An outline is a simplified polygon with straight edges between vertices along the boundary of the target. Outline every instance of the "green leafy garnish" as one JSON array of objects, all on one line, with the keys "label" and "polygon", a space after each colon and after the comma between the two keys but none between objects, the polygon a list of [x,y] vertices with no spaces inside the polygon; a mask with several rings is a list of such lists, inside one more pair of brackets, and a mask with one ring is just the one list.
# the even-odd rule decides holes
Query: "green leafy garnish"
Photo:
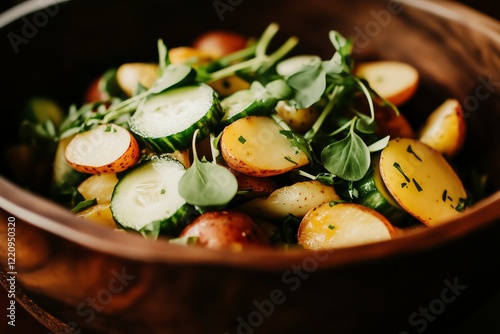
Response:
[{"label": "green leafy garnish", "polygon": [[191,166],[182,177],[179,183],[179,193],[189,204],[201,207],[225,207],[234,197],[238,188],[238,184],[235,176],[227,169],[215,163],[204,162],[199,160],[196,149],[196,138],[198,131],[197,129],[193,136],[192,148],[193,152],[193,162]]},{"label": "green leafy garnish", "polygon": [[95,197],[94,199],[79,201],[81,202],[77,203],[75,207],[70,210],[73,213],[77,213],[83,211],[88,208],[93,206],[97,204],[97,201]]},{"label": "green leafy garnish", "polygon": [[331,173],[343,179],[350,181],[356,181],[361,179],[366,173],[370,166],[370,152],[367,146],[361,138],[353,131],[355,122],[352,122],[350,131],[344,139],[330,144],[323,149],[321,153],[321,159],[326,169]]}]

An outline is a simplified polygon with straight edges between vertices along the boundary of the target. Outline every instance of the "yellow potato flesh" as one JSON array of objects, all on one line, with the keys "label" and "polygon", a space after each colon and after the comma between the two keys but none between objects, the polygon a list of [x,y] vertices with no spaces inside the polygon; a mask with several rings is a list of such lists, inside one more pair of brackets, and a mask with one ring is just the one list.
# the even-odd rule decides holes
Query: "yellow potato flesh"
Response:
[{"label": "yellow potato flesh", "polygon": [[431,114],[428,118],[420,133],[420,140],[444,155],[450,157],[456,154],[460,149],[464,143],[466,130],[465,121],[463,117],[463,112],[460,103],[454,99],[448,99],[433,112]]},{"label": "yellow potato flesh", "polygon": [[317,207],[309,212],[303,219],[299,227],[298,236],[298,242],[306,249],[314,250],[338,248],[358,245],[377,242],[391,239],[393,235],[396,235],[396,231],[384,217],[375,211],[360,205],[351,203],[341,203],[333,206],[326,204]]},{"label": "yellow potato flesh", "polygon": [[236,121],[226,127],[221,138],[221,149],[223,157],[227,164],[233,169],[244,174],[261,177],[282,174],[291,170],[305,165],[309,163],[306,154],[293,146],[290,140],[280,133],[282,129],[272,118],[261,116],[250,116]]},{"label": "yellow potato flesh", "polygon": [[360,77],[365,78],[376,92],[389,101],[398,106],[402,104],[412,97],[418,86],[419,78],[419,74],[415,68],[408,64],[395,61],[374,61],[360,64],[355,70],[355,74]]},{"label": "yellow potato flesh", "polygon": [[115,174],[98,174],[92,176],[88,178],[79,185],[77,189],[80,193],[87,201],[95,198],[98,204],[105,203],[109,203],[111,200],[112,194],[115,186],[118,181]]},{"label": "yellow potato flesh", "polygon": [[77,214],[78,217],[86,219],[97,223],[103,226],[113,228],[118,228],[113,218],[112,213],[110,209],[110,203],[106,203],[104,204],[98,204],[91,207]]},{"label": "yellow potato flesh", "polygon": [[435,226],[461,213],[455,209],[467,196],[461,181],[452,168],[440,153],[421,142],[413,139],[404,138],[391,140],[386,148],[382,151],[380,159],[380,172],[387,188],[399,205],[415,217],[428,226]]},{"label": "yellow potato flesh", "polygon": [[219,93],[220,96],[228,96],[238,91],[245,90],[250,88],[250,84],[248,82],[237,76],[233,75],[233,76],[226,77],[209,83],[210,86]]},{"label": "yellow potato flesh", "polygon": [[273,192],[269,197],[256,199],[241,205],[239,209],[251,215],[263,218],[280,218],[288,216],[288,214],[292,214],[297,217],[303,217],[310,210],[319,205],[340,199],[332,187],[325,185],[318,181],[307,181],[296,183],[290,186],[280,188]]},{"label": "yellow potato flesh", "polygon": [[158,77],[158,65],[153,63],[126,63],[119,67],[116,74],[118,83],[121,88],[127,95],[132,96],[136,94],[139,85],[144,87],[148,89],[152,87]]}]

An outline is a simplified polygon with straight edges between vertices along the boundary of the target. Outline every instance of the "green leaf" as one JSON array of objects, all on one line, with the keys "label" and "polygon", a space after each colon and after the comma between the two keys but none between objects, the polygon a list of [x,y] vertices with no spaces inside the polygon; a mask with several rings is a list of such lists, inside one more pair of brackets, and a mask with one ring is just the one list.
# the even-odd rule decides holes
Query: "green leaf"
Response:
[{"label": "green leaf", "polygon": [[359,132],[367,134],[371,134],[375,132],[376,130],[376,124],[374,119],[365,115],[355,111],[356,115],[359,117],[356,123],[356,128]]},{"label": "green leaf", "polygon": [[155,240],[157,239],[160,233],[161,226],[161,222],[162,221],[158,220],[150,223],[145,226],[141,229],[139,231],[143,237],[148,239]]},{"label": "green leaf", "polygon": [[291,98],[293,94],[293,92],[290,86],[282,79],[278,79],[268,83],[265,87],[265,88],[269,95],[278,100],[285,100]]},{"label": "green leaf", "polygon": [[321,158],[326,169],[330,172],[343,179],[350,181],[356,181],[362,178],[368,170],[370,165],[370,153],[364,141],[352,130],[344,139],[330,144],[323,149],[321,153]]},{"label": "green leaf", "polygon": [[73,209],[69,210],[73,213],[77,213],[83,211],[88,208],[97,204],[97,202],[96,198],[93,199],[80,201],[80,202],[76,204],[76,205]]},{"label": "green leaf", "polygon": [[387,145],[390,139],[390,137],[389,135],[385,137],[368,146],[368,150],[373,153],[381,150],[385,148]]},{"label": "green leaf", "polygon": [[162,75],[164,70],[170,63],[170,61],[168,57],[168,52],[167,48],[162,39],[159,39],[157,43],[159,59],[159,62],[160,76]]},{"label": "green leaf", "polygon": [[193,152],[194,160],[191,166],[182,177],[179,183],[179,193],[189,204],[201,207],[225,207],[234,197],[238,188],[238,184],[236,178],[229,170],[222,166],[212,163],[200,161],[196,152],[195,141],[198,129],[193,136]]},{"label": "green leaf", "polygon": [[303,67],[300,71],[290,76],[286,81],[289,86],[294,89],[294,96],[292,101],[296,109],[307,108],[320,100],[324,93],[326,88],[326,73],[321,62],[316,62]]},{"label": "green leaf", "polygon": [[334,180],[336,176],[334,174],[330,173],[321,173],[317,175],[315,179],[324,184],[332,186],[336,183],[335,182]]}]

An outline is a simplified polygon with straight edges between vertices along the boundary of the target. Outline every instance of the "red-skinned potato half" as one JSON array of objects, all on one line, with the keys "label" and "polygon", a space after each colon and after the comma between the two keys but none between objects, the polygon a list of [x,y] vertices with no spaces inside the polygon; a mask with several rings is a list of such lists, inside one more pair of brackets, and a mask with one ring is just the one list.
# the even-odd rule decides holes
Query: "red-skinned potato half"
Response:
[{"label": "red-skinned potato half", "polygon": [[247,46],[247,39],[243,36],[239,34],[234,33],[225,31],[211,31],[201,35],[193,42],[192,46],[197,49],[204,52],[212,55],[213,57],[218,58],[231,53],[242,49]]},{"label": "red-skinned potato half", "polygon": [[[379,105],[378,103],[374,103],[375,118],[376,126],[376,134],[381,137],[384,137],[388,135],[392,138],[414,138],[415,134],[411,125],[405,116],[400,112],[398,115],[391,107],[384,105]],[[367,116],[370,115],[370,109],[366,98],[363,94],[356,97],[354,108],[362,112]]]},{"label": "red-skinned potato half", "polygon": [[109,94],[101,90],[100,89],[99,84],[102,77],[100,76],[99,76],[92,81],[88,87],[86,92],[85,94],[84,101],[85,103],[89,103],[101,101],[105,101],[109,99]]},{"label": "red-skinned potato half", "polygon": [[403,62],[393,61],[373,61],[358,64],[354,71],[356,75],[367,80],[371,87],[381,96],[397,106],[402,105],[414,95],[418,87],[419,81],[419,72],[412,66]]},{"label": "red-skinned potato half", "polygon": [[244,248],[253,247],[265,247],[270,246],[270,242],[269,238],[263,229],[259,226],[247,215],[238,211],[230,210],[232,211],[213,211],[207,212],[198,217],[181,232],[180,237],[197,237],[197,245],[208,248],[240,250]]},{"label": "red-skinned potato half", "polygon": [[93,129],[78,134],[73,137],[65,149],[65,157],[70,166],[79,172],[93,174],[100,174],[117,173],[125,170],[133,166],[138,161],[140,154],[140,148],[137,141],[127,129],[114,124],[104,124]]}]

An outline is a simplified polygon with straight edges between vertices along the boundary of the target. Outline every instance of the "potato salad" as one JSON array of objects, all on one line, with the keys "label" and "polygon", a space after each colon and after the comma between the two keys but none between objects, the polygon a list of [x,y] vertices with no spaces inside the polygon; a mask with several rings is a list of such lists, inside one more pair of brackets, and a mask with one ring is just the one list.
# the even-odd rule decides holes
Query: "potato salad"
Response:
[{"label": "potato salad", "polygon": [[89,85],[84,102],[61,114],[35,100],[31,104],[43,117],[26,121],[23,126],[51,130],[54,150],[53,196],[82,219],[82,224],[97,223],[110,228],[178,244],[238,251],[258,247],[282,249],[301,248],[312,250],[339,248],[389,240],[416,228],[428,228],[445,223],[464,212],[471,203],[466,188],[450,163],[465,141],[466,125],[460,103],[451,97],[433,110],[423,126],[413,127],[399,108],[414,97],[420,83],[418,70],[409,64],[394,60],[355,61],[351,54],[354,41],[333,30],[325,36],[325,44],[332,45],[333,55],[325,59],[315,54],[296,54],[295,47],[301,41],[292,36],[277,44],[278,25],[273,23],[260,36],[250,37],[227,31],[212,31],[202,34],[188,46],[167,47],[168,41],[158,40],[158,63],[132,62],[111,67]]}]

